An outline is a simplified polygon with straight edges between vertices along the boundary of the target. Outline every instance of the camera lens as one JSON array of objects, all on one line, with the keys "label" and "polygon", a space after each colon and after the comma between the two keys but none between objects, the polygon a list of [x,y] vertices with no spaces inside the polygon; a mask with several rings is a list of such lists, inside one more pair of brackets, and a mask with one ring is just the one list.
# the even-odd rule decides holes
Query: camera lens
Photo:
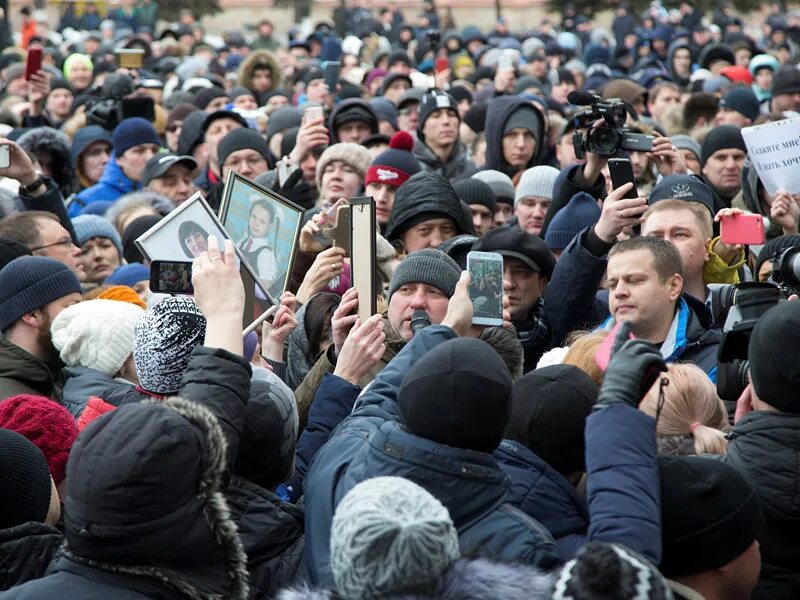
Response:
[{"label": "camera lens", "polygon": [[590,132],[591,138],[590,137],[591,151],[596,154],[609,156],[614,154],[617,150],[618,134],[614,129],[603,127],[598,127]]}]

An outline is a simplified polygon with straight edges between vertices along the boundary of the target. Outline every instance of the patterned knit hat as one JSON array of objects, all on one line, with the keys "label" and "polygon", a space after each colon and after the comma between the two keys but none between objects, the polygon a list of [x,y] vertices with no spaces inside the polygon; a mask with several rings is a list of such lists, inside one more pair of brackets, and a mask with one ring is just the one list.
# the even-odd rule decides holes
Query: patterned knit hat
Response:
[{"label": "patterned knit hat", "polygon": [[362,180],[363,180],[368,169],[372,161],[372,156],[367,149],[359,144],[345,142],[341,142],[330,146],[323,152],[318,161],[316,171],[317,188],[322,190],[322,176],[328,164],[335,161],[340,161],[353,168]]},{"label": "patterned knit hat", "polygon": [[419,172],[421,168],[413,153],[413,138],[407,131],[399,131],[393,135],[390,141],[389,148],[377,156],[373,161],[366,174],[365,186],[373,183],[386,184],[396,188],[401,185],[415,173]]},{"label": "patterned knit hat", "polygon": [[203,344],[205,336],[206,320],[197,307],[193,299],[185,296],[177,296],[167,298],[145,311],[135,324],[133,342],[133,355],[141,389],[152,393],[164,395],[178,393],[181,379],[188,365],[190,355],[196,346]]},{"label": "patterned knit hat", "polygon": [[79,303],[66,308],[55,318],[51,326],[53,343],[66,366],[80,366],[94,369],[109,377],[114,378],[132,352],[134,326],[144,313],[141,308],[129,303],[103,299],[97,299]]},{"label": "patterned knit hat", "polygon": [[330,545],[330,564],[337,592],[340,597],[350,600],[363,600],[419,590],[434,585],[438,578],[460,555],[457,532],[446,508],[426,490],[413,482],[399,477],[377,477],[359,483],[348,492],[336,509],[332,523]]},{"label": "patterned knit hat", "polygon": [[0,428],[0,495],[4,499],[0,511],[0,529],[5,529],[31,521],[43,523],[48,513],[52,489],[48,465],[42,453],[33,443],[17,432]]},{"label": "patterned knit hat", "polygon": [[45,397],[21,394],[7,399],[0,402],[0,428],[16,431],[28,439],[43,453],[54,481],[57,485],[63,481],[70,449],[78,435],[78,429],[74,418],[67,409],[56,402]]},{"label": "patterned knit hat", "polygon": [[83,246],[89,239],[97,237],[109,239],[117,249],[121,259],[123,255],[123,249],[120,235],[109,221],[101,216],[85,214],[75,217],[72,221],[79,246]]}]

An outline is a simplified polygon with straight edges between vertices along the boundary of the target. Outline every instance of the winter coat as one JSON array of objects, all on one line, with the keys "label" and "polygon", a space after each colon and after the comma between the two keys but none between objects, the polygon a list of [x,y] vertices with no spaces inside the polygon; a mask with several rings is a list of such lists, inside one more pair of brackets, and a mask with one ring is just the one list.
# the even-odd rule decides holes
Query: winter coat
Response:
[{"label": "winter coat", "polygon": [[59,396],[61,379],[60,369],[63,365],[59,362],[48,364],[30,354],[4,337],[0,336],[0,400],[19,394],[30,394],[44,396],[55,399]]},{"label": "winter coat", "polygon": [[255,600],[273,598],[280,589],[302,580],[305,572],[303,561],[304,535],[304,517],[302,508],[281,500],[273,493],[242,477],[233,475],[226,494],[235,523],[248,559],[248,570],[250,574],[250,599]]},{"label": "winter coat", "polygon": [[[269,69],[271,76],[271,91],[281,87],[282,72],[274,55],[267,50],[258,49],[249,54],[242,63],[239,69],[239,85],[246,87],[252,91],[258,96],[262,96],[267,94],[259,94],[254,91],[252,87],[252,79],[257,69]],[[258,97],[259,105],[263,104]]]},{"label": "winter coat", "polygon": [[526,319],[513,321],[516,331],[524,352],[524,361],[523,372],[526,373],[535,369],[538,362],[542,355],[550,346],[552,335],[544,314],[543,303],[540,298],[534,305]]},{"label": "winter coat", "polygon": [[64,202],[64,197],[58,187],[52,179],[48,177],[44,177],[45,183],[47,188],[44,194],[34,197],[20,192],[19,198],[25,210],[40,210],[49,212],[53,214],[58,218],[60,223],[68,232],[76,245],[78,245],[72,222],[67,213],[67,209]]},{"label": "winter coat", "polygon": [[97,201],[114,201],[125,194],[141,189],[141,183],[132,181],[128,178],[117,163],[113,152],[105,166],[104,171],[98,183],[79,192],[68,210],[70,217],[78,216],[85,206]]},{"label": "winter coat", "polygon": [[63,536],[57,529],[43,523],[29,522],[0,531],[0,590],[5,590],[24,583],[44,576],[53,555],[62,542]]},{"label": "winter coat", "polygon": [[446,162],[442,162],[436,154],[422,141],[416,137],[413,150],[414,155],[419,162],[422,170],[437,172],[452,182],[472,176],[478,169],[474,162],[469,158],[466,148],[462,142],[457,139],[451,153]]},{"label": "winter coat", "polygon": [[675,72],[673,60],[677,50],[684,48],[691,52],[691,46],[688,42],[681,40],[673,41],[668,48],[667,68],[669,71],[673,81],[678,85],[682,87],[688,87],[689,83],[689,78],[685,78],[680,76]]},{"label": "winter coat", "polygon": [[738,421],[730,435],[727,452],[723,459],[746,477],[760,499],[765,521],[759,539],[762,562],[760,580],[752,596],[755,600],[800,597],[800,502],[800,416],[778,412],[756,411],[748,414]]},{"label": "winter coat", "polygon": [[740,192],[733,199],[731,206],[752,213],[761,215],[764,219],[765,225],[765,236],[767,240],[783,235],[783,229],[778,225],[770,222],[770,216],[768,211],[764,211],[760,198],[764,188],[752,163],[749,156],[743,168],[742,177],[742,187]]},{"label": "winter coat", "polygon": [[94,369],[78,366],[73,367],[66,367],[62,370],[65,380],[61,396],[61,404],[69,410],[71,414],[77,418],[81,415],[88,401],[90,396],[97,396],[104,399],[109,396],[112,389],[119,388],[122,392],[132,390],[134,386],[114,379]]},{"label": "winter coat", "polygon": [[340,425],[314,459],[305,481],[306,525],[306,563],[312,583],[330,586],[332,582],[329,560],[331,523],[336,506],[348,491],[361,481],[379,476],[395,476],[404,477],[424,487],[447,508],[458,532],[462,556],[479,555],[496,560],[525,563],[547,570],[560,562],[560,555],[552,537],[543,526],[507,502],[511,484],[492,455],[443,445],[406,432],[399,423],[398,391],[404,377],[412,365],[431,349],[456,336],[449,327],[432,324],[416,335],[376,378],[360,398],[352,414]]},{"label": "winter coat", "polygon": [[[485,131],[486,139],[486,161],[482,169],[489,170],[498,170],[512,177],[520,170],[524,170],[538,164],[542,164],[548,151],[548,123],[541,111],[528,100],[517,96],[500,96],[492,100],[487,111]],[[510,166],[503,157],[502,144],[504,127],[512,112],[522,106],[532,107],[537,119],[541,133],[536,142],[536,147],[533,157],[523,169],[517,169]]]},{"label": "winter coat", "polygon": [[379,127],[379,117],[370,103],[360,98],[349,98],[340,102],[334,107],[329,116],[327,125],[331,138],[331,145],[338,143],[342,140],[338,139],[337,129],[334,124],[338,115],[341,111],[346,110],[353,106],[358,106],[370,115],[370,122],[367,124],[370,126],[372,134],[378,133]]},{"label": "winter coat", "polygon": [[[420,594],[412,593],[383,596],[383,600],[542,600],[550,597],[555,578],[554,576],[525,565],[504,564],[481,559],[475,560],[457,560],[447,571],[440,576],[434,594]],[[302,588],[284,591],[277,596],[278,600],[339,600],[335,593],[325,590],[312,590]]]}]

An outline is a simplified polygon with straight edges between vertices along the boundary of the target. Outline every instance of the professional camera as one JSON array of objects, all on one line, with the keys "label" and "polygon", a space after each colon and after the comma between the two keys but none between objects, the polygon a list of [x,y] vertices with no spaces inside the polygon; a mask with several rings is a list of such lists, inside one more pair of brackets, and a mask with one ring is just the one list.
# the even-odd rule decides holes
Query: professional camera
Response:
[{"label": "professional camera", "polygon": [[773,266],[772,281],[779,286],[784,295],[800,294],[800,247],[793,247],[784,251],[773,260]]},{"label": "professional camera", "polygon": [[[634,113],[623,100],[616,98],[604,100],[591,93],[574,91],[569,94],[568,101],[573,104],[587,107],[575,113],[576,130],[573,136],[573,144],[577,158],[583,158],[587,152],[602,156],[612,157],[620,151],[630,151],[649,152],[652,148],[654,136],[634,133],[625,125],[628,113]],[[597,127],[591,127],[600,119],[604,119],[604,125]],[[578,131],[585,128],[587,132]]]},{"label": "professional camera", "polygon": [[109,131],[113,131],[121,120],[131,117],[141,117],[151,122],[155,121],[155,111],[153,99],[148,96],[134,96],[136,89],[133,79],[129,75],[115,73],[108,76],[102,87],[96,91],[97,95],[90,98],[86,103],[86,112],[87,124],[99,125]]}]

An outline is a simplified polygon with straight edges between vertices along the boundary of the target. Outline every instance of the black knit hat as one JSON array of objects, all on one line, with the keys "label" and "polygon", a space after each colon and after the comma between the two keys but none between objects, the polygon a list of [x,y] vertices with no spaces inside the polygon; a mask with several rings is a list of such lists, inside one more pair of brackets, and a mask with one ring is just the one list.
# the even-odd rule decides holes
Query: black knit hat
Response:
[{"label": "black knit hat", "polygon": [[195,105],[202,110],[205,110],[208,105],[213,100],[217,98],[224,97],[228,99],[228,95],[223,88],[215,86],[208,88],[201,91],[195,96]]},{"label": "black knit hat", "polygon": [[460,119],[460,114],[458,110],[458,106],[454,98],[444,91],[433,89],[423,95],[420,102],[419,115],[419,121],[417,131],[418,138],[424,141],[423,131],[426,120],[436,111],[442,109],[447,109],[451,111]]},{"label": "black knit hat", "polygon": [[793,66],[783,66],[774,75],[772,91],[772,98],[780,95],[796,93],[800,92],[800,70]]},{"label": "black knit hat", "polygon": [[714,199],[712,190],[704,181],[694,175],[682,174],[673,174],[665,177],[654,187],[648,199],[648,204],[652,205],[661,200],[668,199],[676,199],[699,203],[706,207],[713,217],[714,213]]},{"label": "black knit hat", "polygon": [[512,379],[507,367],[495,350],[488,343],[475,338],[463,337],[444,342],[423,356],[408,372],[399,389],[398,401],[403,422],[413,434],[448,446],[490,453],[500,444],[510,414]]},{"label": "black knit hat", "polygon": [[725,149],[740,149],[746,153],[747,149],[743,137],[739,128],[731,125],[723,125],[712,129],[707,135],[704,140],[701,149],[701,166],[704,166],[708,160],[715,152]]},{"label": "black knit hat", "polygon": [[697,574],[724,566],[745,552],[757,538],[763,520],[759,500],[750,484],[736,469],[721,461],[702,457],[678,457],[662,456],[658,458],[660,478],[662,521],[661,525],[663,554],[660,569],[664,575],[671,578]]},{"label": "black knit hat", "polygon": [[330,123],[330,128],[336,138],[336,133],[337,129],[346,123],[356,121],[366,123],[371,129],[373,133],[377,133],[379,129],[379,120],[375,111],[369,103],[359,98],[355,98],[342,101],[331,114]]},{"label": "black knit hat", "polygon": [[0,428],[0,493],[3,499],[0,515],[0,529],[6,529],[29,522],[44,522],[48,513],[52,490],[51,480],[47,462],[41,451],[29,440],[15,431]]},{"label": "black knit hat", "polygon": [[785,302],[777,305],[767,311],[758,321],[751,335],[748,351],[751,381],[759,398],[780,411],[792,414],[800,415],[800,402],[797,398],[797,391],[800,387],[800,367],[793,353],[785,350],[800,345],[800,302]]},{"label": "black knit hat", "polygon": [[203,142],[203,125],[208,115],[204,111],[198,110],[188,114],[184,117],[178,144],[178,155],[191,155],[194,148]]},{"label": "black knit hat", "polygon": [[263,136],[255,130],[247,128],[237,128],[228,132],[219,142],[217,152],[219,165],[223,165],[228,156],[234,152],[245,149],[251,149],[257,152],[266,159],[269,157],[269,146]]},{"label": "black knit hat", "polygon": [[130,222],[125,229],[121,239],[123,247],[123,256],[128,264],[136,262],[143,262],[143,256],[135,244],[135,240],[164,218],[158,215],[145,215]]},{"label": "black knit hat", "polygon": [[31,251],[24,245],[10,239],[0,238],[0,270],[13,260],[22,256],[31,255]]},{"label": "black knit hat", "polygon": [[491,187],[483,181],[472,178],[466,178],[454,183],[453,187],[460,199],[468,205],[475,204],[479,204],[484,206],[494,213],[497,203],[495,194]]},{"label": "black knit hat", "polygon": [[476,133],[482,133],[485,129],[485,125],[489,102],[481,102],[473,104],[464,116],[464,122]]}]

